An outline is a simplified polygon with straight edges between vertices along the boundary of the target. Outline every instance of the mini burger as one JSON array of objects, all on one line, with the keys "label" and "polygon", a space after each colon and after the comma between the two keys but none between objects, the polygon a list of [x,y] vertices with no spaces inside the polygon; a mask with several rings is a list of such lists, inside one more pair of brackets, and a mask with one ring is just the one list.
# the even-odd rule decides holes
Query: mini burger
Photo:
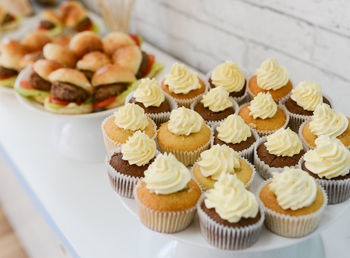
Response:
[{"label": "mini burger", "polygon": [[110,58],[105,54],[102,52],[95,51],[87,54],[83,56],[83,58],[77,62],[77,67],[80,71],[84,73],[87,78],[88,78],[90,82],[95,72],[101,68],[107,65],[112,63]]},{"label": "mini burger", "polygon": [[44,46],[43,51],[44,58],[46,59],[55,61],[67,67],[75,67],[76,62],[76,58],[74,54],[68,49],[62,46],[57,44],[49,43]]},{"label": "mini burger", "polygon": [[62,65],[54,61],[50,60],[46,60],[42,59],[35,62],[32,67],[32,71],[29,77],[29,80],[24,80],[20,81],[20,85],[16,90],[19,94],[25,97],[31,98],[40,103],[40,104],[44,104],[44,100],[49,97],[52,83],[49,80],[49,75],[56,70],[62,68]]},{"label": "mini burger", "polygon": [[135,42],[129,35],[122,32],[111,32],[113,33],[109,33],[103,40],[103,48],[104,52],[111,56],[112,56],[117,49],[128,46],[135,46],[136,44]]},{"label": "mini burger", "polygon": [[99,111],[114,108],[119,106],[123,104],[127,95],[130,91],[131,86],[136,79],[133,73],[128,69],[120,66],[116,64],[112,65],[108,65],[98,70],[94,75],[92,79],[92,84],[95,90],[93,99],[94,107],[93,105],[95,111]]},{"label": "mini burger", "polygon": [[101,38],[96,34],[90,31],[86,31],[78,33],[71,39],[69,46],[70,50],[78,57],[80,58],[86,54],[93,51],[102,51],[103,47]]},{"label": "mini burger", "polygon": [[63,114],[76,114],[89,113],[93,110],[91,101],[91,97],[93,93],[93,89],[91,85],[83,73],[75,69],[67,68],[62,68],[53,72],[49,75],[49,79],[52,83],[52,85],[49,97],[45,99],[44,105],[47,110],[51,112]]},{"label": "mini burger", "polygon": [[22,43],[26,48],[29,52],[33,52],[40,51],[42,50],[44,46],[52,41],[51,37],[46,33],[41,31],[36,31],[27,35],[23,38]]},{"label": "mini burger", "polygon": [[7,12],[4,8],[0,6],[0,31],[6,31],[15,29],[18,25],[18,18],[17,18],[13,15]]},{"label": "mini burger", "polygon": [[35,51],[37,52],[32,52],[25,55],[23,57],[20,62],[20,64],[21,70],[25,68],[30,65],[34,64],[37,61],[44,58],[42,51]]},{"label": "mini burger", "polygon": [[61,34],[63,30],[63,27],[61,19],[54,11],[50,10],[45,10],[41,12],[41,19],[38,28],[39,31],[47,32],[50,36],[54,37]]}]

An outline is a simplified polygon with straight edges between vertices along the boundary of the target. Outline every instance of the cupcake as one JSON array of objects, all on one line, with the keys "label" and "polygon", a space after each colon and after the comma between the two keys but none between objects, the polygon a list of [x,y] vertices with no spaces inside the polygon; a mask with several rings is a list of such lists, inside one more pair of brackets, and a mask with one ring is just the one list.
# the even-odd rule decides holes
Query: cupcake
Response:
[{"label": "cupcake", "polygon": [[224,63],[219,65],[211,72],[209,77],[208,82],[211,88],[222,87],[229,92],[229,96],[239,103],[243,103],[247,96],[246,87],[246,80],[244,74],[237,64],[231,61],[227,61]]},{"label": "cupcake", "polygon": [[321,88],[319,84],[311,81],[301,81],[298,85],[292,92],[291,96],[284,102],[285,108],[286,106],[286,111],[289,116],[290,120],[289,121],[289,125],[291,129],[297,132],[301,124],[312,116],[315,109],[317,105],[323,102],[330,105],[329,101],[326,97],[322,96]]},{"label": "cupcake", "polygon": [[151,230],[163,233],[174,233],[183,230],[189,226],[193,220],[196,210],[196,205],[202,192],[196,182],[192,179],[189,171],[182,163],[178,161],[174,155],[165,153],[166,154],[159,154],[145,172],[145,178],[137,185],[134,193],[139,217],[142,223]]},{"label": "cupcake", "polygon": [[298,169],[285,168],[282,173],[273,173],[273,179],[263,182],[259,189],[258,194],[260,201],[265,209],[265,224],[270,231],[284,237],[289,237],[293,238],[302,237],[309,234],[315,230],[318,225],[324,210],[327,204],[327,196],[323,189],[316,182],[312,177],[302,170]]},{"label": "cupcake", "polygon": [[235,174],[240,181],[248,188],[252,182],[255,174],[255,169],[246,159],[240,158],[238,153],[226,145],[214,145],[208,150],[202,152],[198,161],[194,165],[192,171],[194,177],[201,186],[204,192],[207,189],[212,189],[219,178],[223,173]]},{"label": "cupcake", "polygon": [[181,64],[175,63],[172,67],[169,73],[162,82],[161,87],[165,93],[171,96],[177,103],[180,106],[190,107],[191,103],[201,96],[206,90],[206,86],[204,82],[199,78],[198,74],[188,69],[185,65]]},{"label": "cupcake", "polygon": [[348,148],[350,148],[350,129],[349,124],[350,118],[346,116],[340,112],[330,108],[328,104],[323,103],[318,105],[315,110],[313,115],[310,120],[306,121],[301,125],[299,130],[299,134],[304,143],[309,149],[315,147],[315,142],[316,138],[322,135],[326,135],[330,137],[335,137],[342,141],[343,144]]},{"label": "cupcake", "polygon": [[169,120],[171,110],[177,108],[176,102],[169,97],[165,95],[162,91],[158,82],[154,79],[145,78],[140,80],[140,83],[135,91],[136,92],[131,93],[130,98],[127,102],[134,103],[142,108],[148,117],[149,117],[155,121],[157,125]]},{"label": "cupcake", "polygon": [[239,153],[243,157],[247,159],[251,162],[253,161],[253,154],[255,142],[259,139],[258,135],[253,131],[249,127],[240,116],[235,114],[229,116],[222,122],[214,128],[214,133],[213,144],[226,145]]},{"label": "cupcake", "polygon": [[271,134],[277,130],[281,128],[285,128],[287,126],[289,118],[285,112],[283,106],[278,106],[269,93],[258,93],[251,102],[242,106],[241,107],[238,114],[243,118],[244,122],[254,130],[256,131],[259,136],[267,135]]},{"label": "cupcake", "polygon": [[249,95],[253,98],[261,92],[265,93],[269,92],[274,100],[277,102],[288,98],[293,86],[289,78],[288,71],[284,67],[280,66],[276,59],[271,59],[271,58],[264,61],[261,65],[256,71],[256,75],[252,76],[249,82],[248,91]]},{"label": "cupcake", "polygon": [[239,108],[238,104],[233,99],[229,97],[229,93],[222,87],[218,87],[212,89],[204,95],[201,100],[197,100],[191,104],[191,108],[202,116],[203,119],[210,125],[218,123],[224,120],[228,116],[237,112]]},{"label": "cupcake", "polygon": [[350,151],[342,144],[340,140],[326,136],[321,136],[316,139],[316,148],[308,151],[300,162],[301,169],[305,171],[315,178],[318,183],[324,188],[328,196],[328,204],[334,204],[339,203],[349,199],[350,195]]},{"label": "cupcake", "polygon": [[139,130],[143,132],[151,138],[155,138],[156,134],[156,126],[154,122],[149,118],[145,114],[142,108],[135,104],[128,103],[117,111],[112,115],[106,118],[102,123],[102,129],[105,145],[108,154],[113,148],[119,147],[127,141],[129,137]]},{"label": "cupcake", "polygon": [[274,133],[266,137],[261,138],[257,143],[254,150],[254,164],[262,177],[266,179],[270,178],[272,174],[271,173],[272,171],[281,172],[284,167],[297,167],[300,159],[304,154],[303,146],[297,134],[289,128],[285,129],[282,128]]},{"label": "cupcake", "polygon": [[181,107],[172,111],[170,116],[170,120],[162,124],[159,129],[157,138],[159,146],[162,152],[170,152],[174,154],[179,161],[183,162],[186,166],[191,165],[197,160],[201,152],[209,148],[211,137],[211,129],[203,122],[203,118],[199,114],[192,110],[184,107]]},{"label": "cupcake", "polygon": [[198,203],[197,207],[200,223],[201,232],[205,239],[212,245],[221,249],[234,250],[247,248],[255,243],[259,238],[264,219],[264,213],[259,207],[258,203],[254,194],[245,189],[244,184],[239,180],[235,174],[223,173],[215,184],[213,189],[207,191]]},{"label": "cupcake", "polygon": [[145,134],[140,131],[136,131],[122,146],[123,147],[112,150],[106,164],[107,170],[111,184],[115,191],[121,196],[129,198],[133,198],[133,191],[135,186],[140,179],[144,177],[144,172],[153,161],[156,153],[156,145],[155,141]]}]

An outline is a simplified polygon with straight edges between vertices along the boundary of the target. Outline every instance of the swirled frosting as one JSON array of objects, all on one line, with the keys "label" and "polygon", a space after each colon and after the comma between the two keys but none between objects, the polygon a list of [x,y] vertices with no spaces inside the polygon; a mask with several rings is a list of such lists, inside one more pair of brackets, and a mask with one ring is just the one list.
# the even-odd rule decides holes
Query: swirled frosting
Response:
[{"label": "swirled frosting", "polygon": [[185,135],[187,136],[193,133],[199,132],[202,126],[203,122],[203,118],[196,112],[190,109],[183,107],[181,107],[171,111],[170,118],[170,119],[168,123],[168,127],[169,131],[177,135]]},{"label": "swirled frosting", "polygon": [[317,190],[317,185],[314,179],[309,175],[305,172],[299,169],[294,169],[286,167],[282,173],[274,172],[272,173],[273,177],[271,182],[269,185],[269,190],[273,192],[276,196],[278,204],[285,210],[288,209],[295,210],[310,206],[314,202],[316,198]]},{"label": "swirled frosting", "polygon": [[204,106],[205,107],[209,108],[212,112],[219,112],[233,106],[233,104],[230,100],[229,97],[229,93],[222,87],[217,87],[212,89],[208,92],[208,93],[204,95],[201,101],[201,102]]},{"label": "swirled frosting", "polygon": [[205,205],[208,209],[215,208],[216,213],[223,219],[227,220],[231,223],[239,222],[242,218],[254,218],[258,215],[259,207],[256,198],[254,194],[245,189],[244,184],[239,180],[235,174],[223,173],[219,179],[214,185],[214,188],[210,190],[206,193]]},{"label": "swirled frosting", "polygon": [[269,153],[279,156],[287,156],[291,157],[299,153],[303,148],[302,144],[297,134],[290,129],[291,128],[283,129],[285,128],[281,128],[275,132],[267,137],[267,142],[266,140],[265,145]]},{"label": "swirled frosting", "polygon": [[304,156],[305,163],[305,167],[313,173],[318,175],[321,178],[325,178],[330,179],[335,177],[347,175],[350,171],[350,151],[343,145],[341,141],[335,138],[331,138],[327,136],[321,136],[316,139],[316,148],[307,152]]},{"label": "swirled frosting", "polygon": [[158,82],[154,79],[153,79],[146,78],[141,80],[139,85],[135,92],[134,91],[134,96],[137,102],[141,102],[146,107],[152,106],[159,107],[163,102],[165,98],[163,93]]},{"label": "swirled frosting", "polygon": [[217,181],[222,173],[234,173],[235,169],[239,169],[240,167],[239,154],[235,151],[229,147],[225,145],[213,145],[210,149],[205,151],[201,153],[200,157],[200,161],[198,163],[201,172],[204,177],[210,177]]},{"label": "swirled frosting", "polygon": [[317,136],[323,135],[327,135],[331,137],[336,137],[342,134],[348,127],[348,120],[346,116],[340,112],[330,108],[329,104],[322,103],[317,106],[314,112],[312,119],[309,124],[310,131]]},{"label": "swirled frosting", "polygon": [[186,167],[180,162],[176,158],[173,154],[169,153],[165,153],[163,154],[159,154],[145,172],[145,178],[143,179],[146,184],[147,189],[157,194],[169,194],[177,192],[185,189],[188,183],[191,179],[190,173]]},{"label": "swirled frosting", "polygon": [[129,137],[125,144],[122,145],[121,151],[123,155],[122,159],[128,161],[130,165],[136,164],[137,166],[141,166],[145,165],[155,156],[156,150],[156,145],[155,141],[145,134],[140,131],[136,131],[133,135]]},{"label": "swirled frosting", "polygon": [[298,84],[296,88],[292,90],[291,99],[293,100],[300,106],[304,109],[310,111],[314,111],[317,105],[323,102],[323,98],[320,85],[314,82],[310,81],[303,81]]},{"label": "swirled frosting", "polygon": [[250,113],[249,113],[254,119],[259,118],[264,119],[271,118],[276,114],[277,110],[277,105],[270,94],[271,93],[264,93],[260,92],[255,96],[253,100],[251,100],[249,107]]},{"label": "swirled frosting", "polygon": [[226,61],[226,62],[217,66],[212,73],[211,78],[212,83],[217,87],[222,87],[230,93],[233,92],[238,92],[242,90],[245,84],[245,78],[243,73],[236,63],[234,63],[231,61]]},{"label": "swirled frosting", "polygon": [[248,137],[251,137],[251,131],[249,127],[240,116],[239,116],[235,114],[228,116],[216,129],[217,133],[218,131],[217,137],[221,140],[227,143],[231,143],[234,144],[239,143],[243,141],[246,141]]},{"label": "swirled frosting", "polygon": [[186,94],[193,90],[201,88],[201,86],[197,73],[194,72],[188,69],[185,65],[181,64],[175,63],[172,67],[169,73],[166,75],[165,82],[168,86],[170,91],[177,94]]},{"label": "swirled frosting", "polygon": [[142,108],[135,104],[128,103],[113,114],[115,118],[114,123],[119,127],[126,130],[130,130],[134,131],[139,130],[144,130],[147,126],[149,122]]},{"label": "swirled frosting", "polygon": [[284,67],[280,66],[276,59],[274,59],[270,58],[270,59],[265,60],[261,65],[256,71],[257,79],[257,83],[259,87],[265,90],[277,90],[284,86],[288,83],[289,77],[287,70]]}]

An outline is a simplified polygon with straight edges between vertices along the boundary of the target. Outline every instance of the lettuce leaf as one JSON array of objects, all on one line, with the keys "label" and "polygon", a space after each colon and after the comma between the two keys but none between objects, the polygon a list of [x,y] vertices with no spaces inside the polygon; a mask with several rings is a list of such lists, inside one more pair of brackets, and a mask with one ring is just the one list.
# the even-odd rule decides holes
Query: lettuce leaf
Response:
[{"label": "lettuce leaf", "polygon": [[13,88],[16,80],[17,78],[17,76],[13,76],[15,77],[11,77],[7,79],[1,80],[0,81],[0,86],[9,88]]},{"label": "lettuce leaf", "polygon": [[95,33],[98,33],[100,31],[99,26],[95,23],[93,23],[91,31]]},{"label": "lettuce leaf", "polygon": [[135,91],[138,87],[141,81],[139,80],[138,80],[134,82],[124,91],[115,99],[118,101],[124,101],[127,96],[133,91]]},{"label": "lettuce leaf", "polygon": [[150,71],[146,76],[146,77],[153,78],[165,68],[164,64],[159,63],[155,62],[152,66]]},{"label": "lettuce leaf", "polygon": [[[83,107],[83,106],[88,104],[89,106],[92,102],[92,98],[88,98],[86,101],[79,105],[78,105],[75,103],[71,103],[67,105],[62,105],[51,103],[47,97],[45,100],[45,105],[46,105],[52,109],[58,110],[59,109],[68,107],[73,108],[79,108]],[[48,97],[50,95],[49,93]]]},{"label": "lettuce leaf", "polygon": [[63,27],[59,25],[56,25],[55,28],[51,29],[49,32],[50,36],[54,37],[60,35],[62,33],[63,29]]},{"label": "lettuce leaf", "polygon": [[19,94],[25,97],[31,97],[39,95],[43,97],[41,98],[47,98],[50,94],[49,92],[35,89],[27,89],[20,87],[19,87],[15,89]]}]

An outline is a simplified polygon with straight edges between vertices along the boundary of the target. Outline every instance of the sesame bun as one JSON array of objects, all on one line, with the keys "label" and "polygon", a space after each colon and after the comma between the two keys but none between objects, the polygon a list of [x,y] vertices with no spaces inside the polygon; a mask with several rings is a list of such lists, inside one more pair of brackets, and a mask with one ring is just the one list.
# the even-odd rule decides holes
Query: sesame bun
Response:
[{"label": "sesame bun", "polygon": [[41,12],[41,20],[49,21],[50,22],[57,25],[62,25],[62,22],[60,16],[53,11],[51,10],[45,10]]},{"label": "sesame bun", "polygon": [[142,53],[140,49],[140,48],[135,45],[130,45],[132,46],[128,46],[120,48],[115,51],[113,55],[113,62],[120,65],[121,66],[127,68],[133,72],[135,74],[137,73],[141,64],[142,60]]},{"label": "sesame bun", "polygon": [[105,66],[112,63],[111,62],[110,58],[107,55],[102,52],[96,51],[84,55],[82,59],[78,61],[77,66],[78,69],[83,70],[93,71],[94,72]]},{"label": "sesame bun", "polygon": [[90,52],[94,51],[98,51],[102,50],[103,47],[101,38],[96,34],[94,32],[88,31],[84,31],[86,32],[81,32],[76,34],[71,40],[69,46],[70,49],[76,56],[81,57]]},{"label": "sesame bun", "polygon": [[86,91],[90,94],[94,93],[93,92],[93,89],[89,82],[83,73],[75,69],[69,68],[61,68],[49,74],[49,80],[52,82],[58,81],[59,82],[63,82],[70,83],[76,86],[80,87]]},{"label": "sesame bun", "polygon": [[56,70],[62,68],[62,65],[59,63],[55,61],[42,59],[37,61],[33,64],[33,69],[39,76],[48,81],[49,81],[49,75]]},{"label": "sesame bun", "polygon": [[12,69],[19,70],[21,69],[20,63],[22,58],[27,54],[27,51],[25,47],[19,42],[15,40],[12,40],[6,39],[1,42],[0,47],[0,65],[4,66],[4,67]]},{"label": "sesame bun", "polygon": [[113,33],[109,33],[104,39],[103,42],[103,46],[104,52],[105,52],[109,55],[113,55],[114,52],[119,48],[131,45],[136,45],[136,44],[132,38],[127,34],[120,32],[111,32]]},{"label": "sesame bun", "polygon": [[96,71],[92,79],[92,85],[95,87],[102,85],[104,85],[116,83],[127,83],[134,82],[136,79],[133,73],[128,69],[115,64],[111,65],[108,65]]},{"label": "sesame bun", "polygon": [[52,43],[63,46],[64,47],[69,47],[70,42],[72,38],[72,37],[73,36],[65,34],[67,35],[61,35],[55,38],[52,42]]},{"label": "sesame bun", "polygon": [[22,41],[23,45],[26,47],[29,52],[33,52],[42,50],[42,49],[46,44],[51,42],[52,40],[50,36],[48,36],[48,34],[42,31],[36,31],[27,35],[26,35]]},{"label": "sesame bun", "polygon": [[28,66],[31,65],[39,59],[42,54],[41,50],[36,52],[32,52],[25,55],[23,57],[20,62],[20,66],[22,70],[23,69]]},{"label": "sesame bun", "polygon": [[50,44],[46,44],[43,50],[44,57],[49,60],[53,60],[58,62],[62,64],[64,66],[70,67],[74,67],[76,62],[76,58],[74,54],[66,48],[60,45],[49,43]]}]

